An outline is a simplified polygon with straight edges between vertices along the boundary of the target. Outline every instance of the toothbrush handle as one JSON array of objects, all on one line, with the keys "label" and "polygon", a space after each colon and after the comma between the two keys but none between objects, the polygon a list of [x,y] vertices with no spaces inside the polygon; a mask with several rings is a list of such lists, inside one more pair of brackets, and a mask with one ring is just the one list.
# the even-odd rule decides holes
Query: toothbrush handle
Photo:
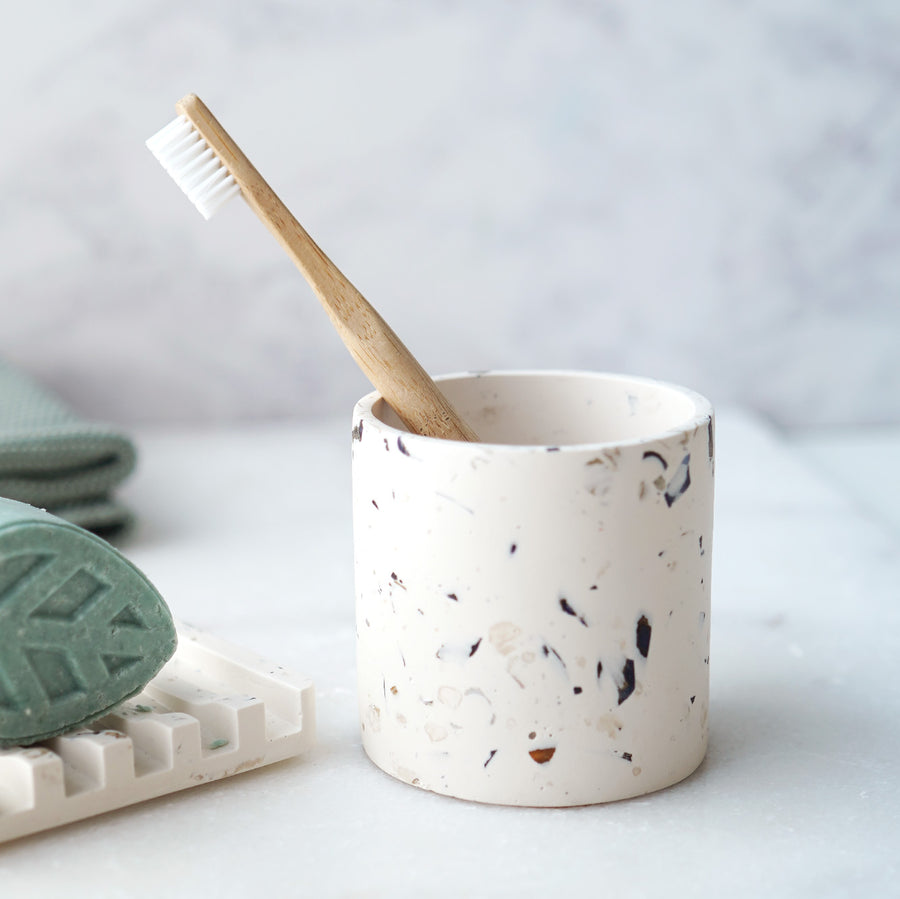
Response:
[{"label": "toothbrush handle", "polygon": [[200,99],[190,93],[176,104],[177,111],[187,117],[232,174],[246,201],[279,242],[312,287],[350,353],[371,382],[410,430],[423,435],[466,441],[477,441],[477,436],[458,414],[431,378],[385,321],[315,243]]}]

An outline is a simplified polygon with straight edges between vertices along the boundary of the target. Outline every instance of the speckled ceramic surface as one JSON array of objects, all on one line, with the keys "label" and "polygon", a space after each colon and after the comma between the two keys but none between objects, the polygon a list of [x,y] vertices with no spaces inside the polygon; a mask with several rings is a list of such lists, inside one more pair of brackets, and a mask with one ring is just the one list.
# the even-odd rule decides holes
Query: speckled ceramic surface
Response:
[{"label": "speckled ceramic surface", "polygon": [[442,387],[482,438],[476,445],[409,435],[375,393],[363,398],[354,411],[352,444],[360,716],[364,749],[379,768],[407,783],[460,798],[513,805],[567,806],[616,800],[660,789],[689,776],[705,755],[708,733],[709,629],[714,460],[713,415],[709,402],[691,391],[657,382],[615,375],[557,372],[500,372],[442,378]]}]

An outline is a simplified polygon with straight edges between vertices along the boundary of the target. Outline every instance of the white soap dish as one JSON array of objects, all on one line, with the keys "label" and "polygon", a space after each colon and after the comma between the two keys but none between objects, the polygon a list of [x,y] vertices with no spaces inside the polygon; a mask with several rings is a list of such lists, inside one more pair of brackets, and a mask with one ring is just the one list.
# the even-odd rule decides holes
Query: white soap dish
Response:
[{"label": "white soap dish", "polygon": [[110,714],[88,726],[37,745],[0,749],[0,843],[296,756],[312,746],[315,735],[315,700],[312,680],[297,675],[215,637],[179,623],[177,652],[139,695],[121,704]]}]

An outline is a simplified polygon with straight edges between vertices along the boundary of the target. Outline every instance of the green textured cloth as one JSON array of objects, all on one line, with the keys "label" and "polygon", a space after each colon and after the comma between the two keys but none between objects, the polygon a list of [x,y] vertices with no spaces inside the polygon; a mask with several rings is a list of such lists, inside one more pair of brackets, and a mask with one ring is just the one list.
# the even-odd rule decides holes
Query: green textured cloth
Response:
[{"label": "green textured cloth", "polygon": [[134,446],[128,437],[109,426],[84,420],[56,397],[0,359],[0,496],[42,508],[68,521],[108,537],[119,533],[131,524],[131,513],[112,498],[111,492],[134,468],[136,457]]}]

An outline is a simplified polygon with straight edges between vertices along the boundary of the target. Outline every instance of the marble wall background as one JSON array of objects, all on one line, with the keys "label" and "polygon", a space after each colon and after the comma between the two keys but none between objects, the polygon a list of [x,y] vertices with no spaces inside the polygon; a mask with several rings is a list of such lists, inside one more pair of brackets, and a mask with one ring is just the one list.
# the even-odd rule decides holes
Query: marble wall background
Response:
[{"label": "marble wall background", "polygon": [[172,118],[174,101],[191,89],[203,97],[314,236],[433,372],[495,367],[574,367],[627,371],[683,382],[721,403],[743,403],[786,425],[900,421],[900,6],[893,0],[680,0],[557,0],[540,4],[507,0],[197,2],[82,0],[78,2],[5,3],[0,174],[0,353],[54,387],[87,414],[127,423],[343,414],[367,387],[304,282],[252,214],[238,200],[206,224],[147,153],[142,141]]}]

